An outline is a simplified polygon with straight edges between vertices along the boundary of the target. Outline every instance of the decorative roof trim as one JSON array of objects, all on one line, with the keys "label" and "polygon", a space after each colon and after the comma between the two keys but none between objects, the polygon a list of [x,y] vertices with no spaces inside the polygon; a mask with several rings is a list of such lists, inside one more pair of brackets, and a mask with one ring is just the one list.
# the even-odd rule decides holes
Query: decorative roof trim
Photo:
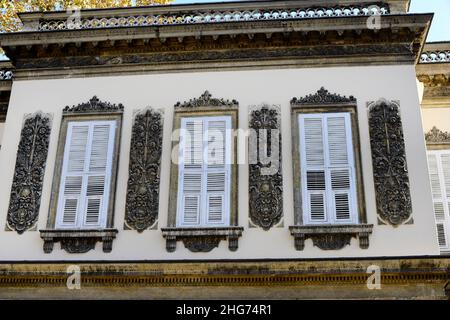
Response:
[{"label": "decorative roof trim", "polygon": [[445,144],[450,143],[450,132],[440,130],[435,126],[433,126],[433,128],[425,134],[425,139],[428,144]]},{"label": "decorative roof trim", "polygon": [[14,76],[14,70],[12,69],[0,69],[0,81],[5,81],[12,80]]},{"label": "decorative roof trim", "polygon": [[189,99],[191,100],[182,102],[177,102],[174,107],[177,108],[185,108],[208,107],[220,107],[224,106],[229,107],[237,106],[240,104],[235,100],[226,100],[222,98],[212,98],[212,96],[207,89],[199,98]]},{"label": "decorative roof trim", "polygon": [[295,96],[291,101],[291,105],[297,106],[306,105],[334,104],[335,103],[355,103],[357,99],[352,96],[348,97],[337,94],[332,94],[322,86],[315,94],[311,94],[304,97],[296,98]]},{"label": "decorative roof trim", "polygon": [[114,104],[107,102],[103,102],[98,99],[96,95],[86,103],[82,103],[75,106],[75,105],[71,107],[67,106],[63,109],[63,114],[80,113],[104,112],[123,112],[124,106],[121,104]]},{"label": "decorative roof trim", "polygon": [[420,63],[424,64],[437,63],[450,63],[450,50],[443,50],[441,51],[427,51],[422,53],[420,57]]},{"label": "decorative roof trim", "polygon": [[[124,16],[88,17],[76,20],[72,18],[55,20],[46,20],[40,19],[35,31],[50,31],[125,27],[146,26],[181,25],[189,24],[239,22],[244,21],[279,20],[298,20],[316,18],[360,16],[386,15],[390,14],[390,9],[388,4],[384,4],[374,1],[374,4],[356,5],[343,5],[323,7],[316,6],[312,7],[282,8],[261,8],[237,10],[230,8],[219,10],[202,10],[186,12],[171,13],[173,12]],[[31,31],[26,26],[25,31]]]}]

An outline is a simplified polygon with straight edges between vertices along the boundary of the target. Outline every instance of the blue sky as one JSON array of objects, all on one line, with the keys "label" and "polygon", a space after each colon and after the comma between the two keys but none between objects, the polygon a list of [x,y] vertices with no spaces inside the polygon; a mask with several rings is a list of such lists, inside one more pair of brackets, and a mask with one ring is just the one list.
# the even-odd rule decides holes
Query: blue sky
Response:
[{"label": "blue sky", "polygon": [[[427,13],[434,12],[435,14],[430,32],[427,41],[450,41],[450,0],[411,0],[411,7],[410,11],[417,13]],[[203,3],[208,2],[231,1],[229,0],[220,0],[216,1],[210,0],[175,0],[174,2],[175,4],[182,3]]]}]

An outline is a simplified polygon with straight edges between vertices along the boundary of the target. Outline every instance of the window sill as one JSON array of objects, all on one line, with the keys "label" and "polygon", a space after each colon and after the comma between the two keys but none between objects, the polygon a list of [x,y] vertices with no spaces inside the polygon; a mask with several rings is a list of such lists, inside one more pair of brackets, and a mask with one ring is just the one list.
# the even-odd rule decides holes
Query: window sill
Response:
[{"label": "window sill", "polygon": [[289,227],[291,234],[294,238],[295,248],[300,251],[304,249],[304,241],[309,238],[313,240],[313,244],[323,250],[340,250],[345,246],[350,244],[351,238],[358,238],[360,249],[367,249],[369,246],[369,235],[372,233],[373,225],[365,224],[360,224],[350,225],[303,225],[291,226]]},{"label": "window sill", "polygon": [[161,228],[163,236],[166,240],[166,248],[168,252],[174,252],[176,249],[176,245],[177,241],[182,241],[185,247],[192,252],[208,252],[217,247],[222,240],[228,240],[229,245],[228,246],[230,251],[236,251],[238,248],[238,238],[242,235],[243,227],[219,227],[215,228]]},{"label": "window sill", "polygon": [[118,231],[117,229],[92,229],[94,230],[86,229],[81,230],[79,229],[52,229],[50,230],[40,230],[40,235],[44,242],[43,248],[45,253],[52,253],[55,242],[60,242],[62,249],[69,253],[85,253],[94,249],[97,242],[103,242],[103,252],[108,253],[112,251],[112,243],[115,238]]}]

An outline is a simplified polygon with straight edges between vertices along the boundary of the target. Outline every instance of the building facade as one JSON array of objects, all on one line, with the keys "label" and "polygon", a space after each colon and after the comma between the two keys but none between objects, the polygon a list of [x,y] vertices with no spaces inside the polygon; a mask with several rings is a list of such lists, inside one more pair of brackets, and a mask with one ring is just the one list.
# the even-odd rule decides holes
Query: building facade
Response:
[{"label": "building facade", "polygon": [[[444,255],[449,242],[450,168],[447,158],[448,134],[448,52],[446,44],[424,45],[432,14],[407,14],[409,1],[359,1],[343,0],[307,1],[297,0],[184,5],[20,14],[24,31],[0,35],[0,44],[11,61],[4,63],[1,83],[0,166],[4,180],[0,187],[0,243],[0,278],[0,297],[35,297],[43,292],[50,298],[168,298],[446,298],[450,259]],[[81,270],[81,290],[68,290],[67,278],[73,268]],[[370,290],[367,282],[372,270],[380,270],[381,289]]]}]

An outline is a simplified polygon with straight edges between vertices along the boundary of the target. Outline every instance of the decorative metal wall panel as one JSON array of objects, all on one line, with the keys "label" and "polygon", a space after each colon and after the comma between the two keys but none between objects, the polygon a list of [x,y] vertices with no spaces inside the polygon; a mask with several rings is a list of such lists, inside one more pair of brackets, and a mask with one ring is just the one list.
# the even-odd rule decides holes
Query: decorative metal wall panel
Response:
[{"label": "decorative metal wall panel", "polygon": [[130,156],[129,175],[127,193],[125,222],[126,226],[140,232],[151,227],[157,222],[158,214],[160,174],[160,169],[162,149],[162,140],[163,126],[161,114],[151,109],[147,109],[139,113],[135,116],[132,132],[132,136]]},{"label": "decorative metal wall panel", "polygon": [[369,128],[372,153],[373,171],[378,215],[381,222],[397,226],[409,221],[411,217],[412,208],[408,172],[402,124],[398,103],[387,101],[383,99],[369,104]]},{"label": "decorative metal wall panel", "polygon": [[38,218],[42,193],[43,181],[48,151],[51,128],[51,118],[49,114],[43,114],[39,112],[25,118],[17,153],[16,163],[13,181],[7,218],[7,225],[9,229],[16,231],[21,234],[27,230],[31,229],[36,225]]},{"label": "decorative metal wall panel", "polygon": [[[249,143],[249,148],[254,149],[249,151],[250,164],[249,165],[249,213],[251,222],[255,225],[267,230],[280,222],[283,215],[283,182],[282,177],[281,154],[280,110],[278,108],[270,107],[265,105],[252,111],[250,117],[250,122],[249,126],[253,131],[255,140]],[[275,161],[261,161],[261,157],[266,157]],[[267,151],[267,156],[261,153],[262,150]],[[278,156],[273,157],[271,152],[275,152]],[[267,144],[265,149],[261,146],[262,143]],[[253,152],[256,157],[252,156]]]}]

